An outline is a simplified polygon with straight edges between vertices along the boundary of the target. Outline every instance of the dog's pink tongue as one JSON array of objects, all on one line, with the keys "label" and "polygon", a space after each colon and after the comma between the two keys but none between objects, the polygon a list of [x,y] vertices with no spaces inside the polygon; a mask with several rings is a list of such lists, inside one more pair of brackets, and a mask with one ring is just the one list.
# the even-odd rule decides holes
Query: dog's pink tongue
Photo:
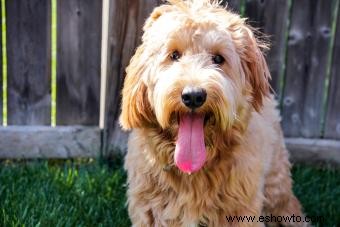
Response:
[{"label": "dog's pink tongue", "polygon": [[204,130],[203,132],[204,117],[197,114],[184,114],[180,118],[178,137],[176,144],[175,153],[175,163],[180,170],[187,173],[191,173],[199,170],[204,165],[206,158],[206,153],[204,139]]}]

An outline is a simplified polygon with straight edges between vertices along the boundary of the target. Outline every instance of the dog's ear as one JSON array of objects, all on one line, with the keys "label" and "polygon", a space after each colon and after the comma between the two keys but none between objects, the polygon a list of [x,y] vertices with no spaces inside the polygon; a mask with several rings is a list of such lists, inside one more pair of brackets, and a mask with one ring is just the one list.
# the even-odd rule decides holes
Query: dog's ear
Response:
[{"label": "dog's ear", "polygon": [[135,128],[144,127],[150,125],[154,121],[155,117],[150,104],[148,100],[148,89],[144,82],[143,83],[142,77],[144,70],[143,65],[140,58],[143,51],[143,46],[140,46],[137,50],[135,54],[132,58],[129,65],[126,70],[126,76],[122,92],[122,102],[120,120],[121,127],[125,130],[129,130]]},{"label": "dog's ear", "polygon": [[[142,62],[142,54],[144,50],[143,44],[137,48],[135,55],[132,58],[129,65],[126,70],[126,76],[122,92],[122,102],[120,120],[121,127],[125,130],[129,130],[133,128],[139,128],[157,124],[155,115],[148,99],[148,89],[142,78],[143,72],[144,74],[146,64]],[[152,26],[152,25],[160,16],[166,12],[170,11],[172,7],[169,5],[163,5],[155,8],[145,23],[143,29],[145,31]]]},{"label": "dog's ear", "polygon": [[146,21],[143,28],[144,31],[151,27],[154,22],[162,15],[167,12],[171,11],[172,10],[172,6],[170,5],[162,5],[157,7],[156,7]]},{"label": "dog's ear", "polygon": [[250,85],[252,90],[252,105],[256,111],[260,111],[263,105],[263,99],[270,94],[270,86],[269,81],[270,77],[270,73],[264,56],[262,50],[263,49],[267,48],[267,45],[261,41],[257,40],[252,29],[248,25],[244,24],[242,31],[243,40],[243,44],[241,57],[241,61],[242,67],[245,73],[246,79]]}]

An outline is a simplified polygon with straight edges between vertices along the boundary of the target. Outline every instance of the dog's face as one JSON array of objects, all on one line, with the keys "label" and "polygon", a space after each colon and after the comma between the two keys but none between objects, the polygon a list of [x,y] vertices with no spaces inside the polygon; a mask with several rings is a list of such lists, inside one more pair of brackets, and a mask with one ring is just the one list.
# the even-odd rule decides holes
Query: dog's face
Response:
[{"label": "dog's face", "polygon": [[209,142],[213,143],[212,135],[217,132],[221,135],[231,129],[242,121],[242,114],[261,109],[263,99],[269,92],[269,72],[258,42],[249,26],[237,15],[218,7],[216,3],[191,0],[193,1],[169,1],[173,4],[157,7],[146,22],[141,45],[132,59],[128,68],[123,90],[121,124],[124,129],[155,127],[175,131],[174,139],[176,143],[174,158],[176,164],[183,172],[193,172],[199,170],[207,160],[206,147]]}]

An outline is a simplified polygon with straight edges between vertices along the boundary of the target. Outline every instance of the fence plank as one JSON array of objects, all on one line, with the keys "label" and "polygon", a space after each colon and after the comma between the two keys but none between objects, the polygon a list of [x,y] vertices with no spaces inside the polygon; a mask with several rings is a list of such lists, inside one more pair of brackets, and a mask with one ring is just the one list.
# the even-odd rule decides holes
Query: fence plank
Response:
[{"label": "fence plank", "polygon": [[145,20],[156,6],[163,2],[160,0],[145,1],[139,0],[129,0],[125,1],[110,1],[110,13],[108,57],[108,70],[106,102],[106,111],[105,118],[108,141],[109,151],[113,147],[117,147],[123,150],[126,150],[127,133],[121,132],[118,121],[118,117],[120,113],[120,94],[125,74],[125,69],[138,44],[140,43],[140,37],[142,33],[142,27]]},{"label": "fence plank", "polygon": [[101,24],[102,0],[58,0],[58,32],[57,43],[58,47],[57,60],[57,125],[69,125],[71,124],[94,125],[98,124],[99,118],[100,71]]},{"label": "fence plank", "polygon": [[44,0],[29,0],[25,1],[17,0],[6,1],[7,27],[7,56],[8,60],[7,64],[8,72],[8,124],[13,125],[43,125],[50,124],[50,38],[50,1]]},{"label": "fence plank", "polygon": [[15,158],[62,158],[99,157],[100,143],[100,131],[98,127],[74,126],[59,126],[54,128],[47,126],[10,126],[8,127],[0,127],[0,159]]},{"label": "fence plank", "polygon": [[289,0],[278,0],[274,1],[270,0],[247,0],[245,6],[245,15],[248,19],[250,24],[256,28],[259,28],[261,32],[264,32],[270,39],[271,48],[267,54],[266,58],[272,76],[271,85],[273,89],[280,100],[281,94],[281,90],[280,86],[281,80],[281,72],[282,72],[285,60],[285,55],[286,41],[285,34],[287,30],[287,25],[289,14]]},{"label": "fence plank", "polygon": [[315,138],[320,136],[321,132],[321,116],[322,102],[324,94],[324,84],[327,68],[328,52],[330,43],[332,15],[335,4],[335,0],[330,1],[314,0],[295,0],[293,3],[291,23],[288,42],[287,66],[283,104],[283,118],[284,122],[283,127],[286,136],[300,136],[310,138]]},{"label": "fence plank", "polygon": [[[3,80],[2,82],[3,76],[2,59],[2,33],[0,36],[0,128],[3,122]],[[2,10],[2,6],[0,2],[0,15],[1,15]],[[0,16],[0,21],[1,26],[2,24],[2,16]]]},{"label": "fence plank", "polygon": [[287,147],[290,153],[290,159],[294,162],[307,164],[324,164],[338,166],[340,165],[340,141],[338,140],[315,139],[297,138],[286,138],[285,141]]},{"label": "fence plank", "polygon": [[340,139],[340,12],[338,12],[337,24],[337,28],[335,36],[335,41],[333,49],[333,53],[331,69],[330,88],[329,87],[328,104],[326,117],[325,124],[325,138]]}]

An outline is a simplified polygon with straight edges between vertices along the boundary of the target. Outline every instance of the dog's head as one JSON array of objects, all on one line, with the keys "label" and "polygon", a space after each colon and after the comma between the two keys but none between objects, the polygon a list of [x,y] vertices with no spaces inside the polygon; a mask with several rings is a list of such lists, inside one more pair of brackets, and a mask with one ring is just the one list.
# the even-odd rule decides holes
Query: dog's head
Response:
[{"label": "dog's head", "polygon": [[223,133],[230,130],[242,120],[242,113],[261,110],[264,97],[269,94],[269,72],[261,49],[265,45],[256,39],[252,30],[239,15],[227,11],[219,7],[217,3],[206,0],[197,1],[193,0],[184,1],[178,0],[169,0],[170,4],[157,7],[145,23],[142,43],[138,48],[128,67],[123,90],[121,124],[124,129],[158,127],[162,129],[175,128],[176,134],[175,164],[184,172],[192,172],[201,168],[206,160],[206,146],[212,134]]}]

